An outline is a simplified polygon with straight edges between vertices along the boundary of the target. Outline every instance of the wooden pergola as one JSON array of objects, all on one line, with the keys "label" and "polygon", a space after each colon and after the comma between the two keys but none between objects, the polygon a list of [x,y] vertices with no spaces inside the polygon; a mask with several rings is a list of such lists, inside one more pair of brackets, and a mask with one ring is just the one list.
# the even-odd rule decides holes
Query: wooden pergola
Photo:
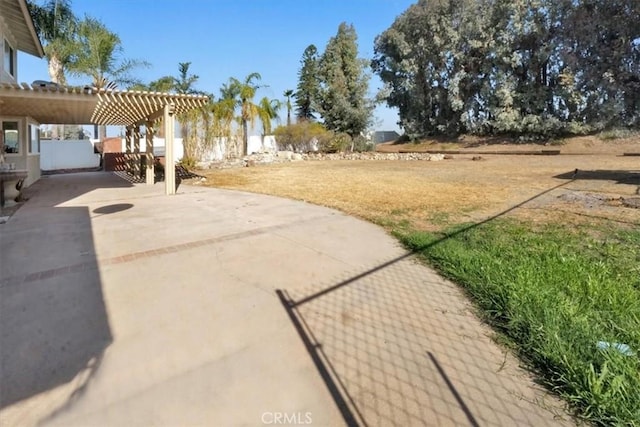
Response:
[{"label": "wooden pergola", "polygon": [[[175,116],[203,106],[208,102],[207,96],[137,91],[99,90],[89,87],[65,87],[51,84],[35,85],[1,83],[0,88],[0,115],[7,116],[29,117],[42,124],[78,124],[117,125],[126,127],[125,145],[129,160],[129,173],[140,178],[142,165],[141,158],[145,159],[147,184],[154,184],[154,162],[153,147],[154,125],[159,119],[163,121],[165,140],[165,194],[175,194],[176,190],[173,148],[174,144]],[[140,152],[141,127],[145,127],[146,149],[143,157]]]}]

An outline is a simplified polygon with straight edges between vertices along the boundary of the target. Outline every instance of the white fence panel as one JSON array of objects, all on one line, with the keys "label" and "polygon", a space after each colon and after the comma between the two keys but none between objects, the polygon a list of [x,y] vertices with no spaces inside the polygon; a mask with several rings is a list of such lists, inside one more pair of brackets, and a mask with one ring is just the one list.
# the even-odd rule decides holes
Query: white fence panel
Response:
[{"label": "white fence panel", "polygon": [[64,169],[97,168],[100,162],[100,155],[94,153],[94,147],[91,140],[41,140],[40,169],[47,171]]},{"label": "white fence panel", "polygon": [[[153,146],[154,156],[165,156],[165,138],[154,137]],[[184,151],[182,142],[182,138],[174,138],[174,158],[176,161],[180,160],[183,156]],[[146,152],[146,141],[144,137],[140,139],[140,152],[142,153]],[[124,137],[121,142],[121,151],[126,153],[126,142]],[[133,142],[132,144],[132,151],[133,149]]]}]

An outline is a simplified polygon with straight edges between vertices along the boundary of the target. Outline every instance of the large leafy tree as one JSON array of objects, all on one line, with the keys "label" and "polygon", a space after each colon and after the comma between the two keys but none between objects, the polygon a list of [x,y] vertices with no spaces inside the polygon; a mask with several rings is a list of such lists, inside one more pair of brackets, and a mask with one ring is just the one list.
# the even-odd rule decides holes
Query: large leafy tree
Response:
[{"label": "large leafy tree", "polygon": [[487,71],[487,32],[489,28],[482,1],[467,0],[456,2],[452,1],[432,2],[421,0],[399,16],[389,29],[377,37],[375,43],[375,55],[372,65],[375,72],[379,74],[386,87],[386,100],[389,106],[396,107],[400,110],[400,124],[409,135],[421,135],[439,133],[458,133],[465,125],[474,126],[479,113],[475,101],[469,94],[484,84]]},{"label": "large leafy tree", "polygon": [[572,42],[565,50],[564,58],[571,73],[571,79],[584,100],[582,112],[585,119],[601,127],[616,126],[625,126],[640,127],[640,24],[640,3],[636,0],[583,0],[573,3],[563,22],[562,30],[564,39]]},{"label": "large leafy tree", "polygon": [[357,136],[367,128],[372,118],[373,105],[367,96],[369,75],[365,72],[365,61],[358,58],[357,36],[354,27],[345,23],[341,23],[335,36],[330,39],[318,64],[318,74],[321,84],[318,97],[318,107],[327,129],[337,132],[345,133],[353,137]]},{"label": "large leafy tree", "polygon": [[399,108],[400,125],[412,136],[469,132],[549,137],[561,133],[577,133],[615,126],[640,126],[640,26],[633,24],[640,19],[640,3],[634,0],[445,0],[437,1],[419,0],[395,20],[392,26],[376,38],[372,66],[385,84],[384,96],[389,106]]},{"label": "large leafy tree", "polygon": [[299,120],[315,120],[316,108],[316,104],[319,93],[318,54],[316,46],[312,44],[306,47],[301,60],[301,67],[298,73],[298,81],[297,88],[295,95],[296,115]]}]

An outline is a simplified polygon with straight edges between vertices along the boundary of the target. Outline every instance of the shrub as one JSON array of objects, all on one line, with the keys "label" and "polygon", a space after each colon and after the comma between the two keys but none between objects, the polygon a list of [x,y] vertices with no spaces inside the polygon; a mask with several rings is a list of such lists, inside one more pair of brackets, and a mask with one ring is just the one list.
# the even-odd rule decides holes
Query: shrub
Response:
[{"label": "shrub", "polygon": [[301,152],[314,151],[327,140],[332,136],[331,132],[327,131],[322,124],[308,121],[304,121],[286,126],[279,126],[275,129],[274,133],[279,150],[290,150],[296,152]]},{"label": "shrub", "polygon": [[196,159],[190,157],[184,156],[179,160],[178,164],[186,169],[195,169],[196,167]]},{"label": "shrub", "polygon": [[412,141],[412,139],[408,134],[404,133],[394,142],[398,144],[403,143],[407,143]]},{"label": "shrub", "polygon": [[371,141],[362,136],[357,136],[357,137],[353,139],[353,146],[354,151],[361,152],[374,151],[375,147],[375,144]]},{"label": "shrub", "polygon": [[345,151],[351,147],[352,142],[352,138],[348,134],[344,133],[338,133],[329,138],[321,144],[319,144],[319,150],[325,152],[341,152]]}]

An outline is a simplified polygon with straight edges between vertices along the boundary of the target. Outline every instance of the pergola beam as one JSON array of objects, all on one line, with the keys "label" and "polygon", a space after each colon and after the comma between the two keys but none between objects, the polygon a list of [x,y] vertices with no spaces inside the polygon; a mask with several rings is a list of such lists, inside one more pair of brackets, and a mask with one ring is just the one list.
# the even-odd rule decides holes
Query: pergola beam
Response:
[{"label": "pergola beam", "polygon": [[165,139],[165,161],[164,170],[165,190],[165,194],[172,195],[176,193],[175,165],[173,149],[174,145],[174,127],[175,113],[172,105],[165,105],[163,110],[164,114],[163,120]]},{"label": "pergola beam", "polygon": [[145,124],[146,132],[145,136],[146,138],[146,151],[145,155],[146,173],[146,184],[151,185],[155,184],[155,161],[153,149],[153,143],[154,135],[155,131],[153,125],[155,124],[151,121],[147,121]]}]

